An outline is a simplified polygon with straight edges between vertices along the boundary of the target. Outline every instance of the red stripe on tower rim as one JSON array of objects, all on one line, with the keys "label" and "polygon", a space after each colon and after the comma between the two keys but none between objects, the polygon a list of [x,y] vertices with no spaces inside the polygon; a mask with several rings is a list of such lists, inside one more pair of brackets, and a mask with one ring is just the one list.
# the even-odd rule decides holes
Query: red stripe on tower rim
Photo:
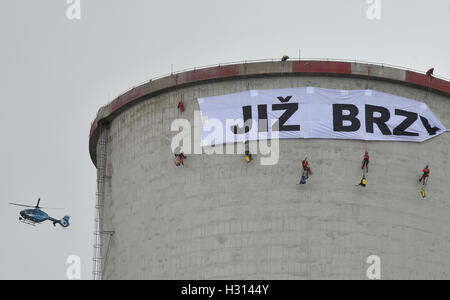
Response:
[{"label": "red stripe on tower rim", "polygon": [[142,97],[144,95],[143,90],[143,86],[139,86],[118,97],[118,98],[113,101],[112,106],[112,110],[114,113],[114,111],[138,98]]},{"label": "red stripe on tower rim", "polygon": [[430,88],[444,92],[450,94],[450,82],[441,79],[410,71],[406,71],[405,81],[414,84]]},{"label": "red stripe on tower rim", "polygon": [[96,124],[97,124],[95,121],[93,124],[92,122],[90,134],[90,137],[91,139],[93,135],[97,126]]},{"label": "red stripe on tower rim", "polygon": [[352,74],[351,62],[343,62],[321,61],[293,61],[293,72],[298,73],[325,73],[346,74]]},{"label": "red stripe on tower rim", "polygon": [[198,81],[208,80],[221,78],[235,76],[239,75],[239,65],[231,65],[229,66],[220,66],[206,69],[198,70],[191,71],[186,74],[186,83]]}]

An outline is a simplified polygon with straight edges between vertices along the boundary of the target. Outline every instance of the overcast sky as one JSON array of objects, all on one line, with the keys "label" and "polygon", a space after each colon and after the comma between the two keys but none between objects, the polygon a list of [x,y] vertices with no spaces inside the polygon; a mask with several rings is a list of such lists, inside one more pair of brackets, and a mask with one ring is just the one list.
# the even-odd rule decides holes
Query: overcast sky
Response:
[{"label": "overcast sky", "polygon": [[[0,228],[1,236],[0,279],[66,279],[66,260],[69,255],[79,255],[82,260],[82,279],[91,279],[92,266],[96,170],[90,160],[88,149],[89,128],[99,108],[125,90],[138,83],[174,70],[226,62],[281,57],[284,53],[297,58],[300,48],[302,57],[356,59],[398,65],[424,71],[435,65],[435,74],[450,78],[450,0],[381,0],[381,19],[372,21],[367,17],[367,0],[312,0],[308,1],[226,0],[157,1],[141,0],[81,0],[81,20],[68,20],[66,11],[69,6],[65,0],[0,0],[0,158]],[[8,206],[8,201],[34,205],[40,196],[44,207],[65,207],[63,211],[47,211],[57,219],[67,214],[72,215],[72,225],[67,231],[46,222],[34,228],[18,222],[19,207]]]}]

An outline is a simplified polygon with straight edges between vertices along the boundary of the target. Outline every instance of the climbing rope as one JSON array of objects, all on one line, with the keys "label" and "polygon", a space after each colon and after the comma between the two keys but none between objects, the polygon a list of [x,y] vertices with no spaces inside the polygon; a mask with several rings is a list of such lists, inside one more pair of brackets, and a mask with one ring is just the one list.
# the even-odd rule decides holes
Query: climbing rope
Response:
[{"label": "climbing rope", "polygon": [[177,77],[175,77],[176,83],[175,82],[176,92],[176,97],[179,101],[177,107],[178,108],[180,112],[184,112],[185,108],[183,100],[184,100],[184,95],[182,92],[181,94],[179,93],[178,82],[178,75],[174,75]]},{"label": "climbing rope", "polygon": [[369,89],[369,85],[371,73],[371,68],[372,67],[368,66],[368,73],[367,77],[366,88],[365,88],[366,90]]}]

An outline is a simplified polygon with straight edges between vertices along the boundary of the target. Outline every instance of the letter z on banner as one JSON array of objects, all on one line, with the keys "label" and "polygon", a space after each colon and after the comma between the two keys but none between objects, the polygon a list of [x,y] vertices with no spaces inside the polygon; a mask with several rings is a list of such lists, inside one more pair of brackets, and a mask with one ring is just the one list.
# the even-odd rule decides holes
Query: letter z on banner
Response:
[{"label": "letter z on banner", "polygon": [[270,139],[271,137],[288,138],[352,139],[374,141],[403,141],[422,142],[445,132],[447,130],[425,103],[393,95],[371,90],[336,90],[311,87],[271,90],[253,90],[232,94],[198,99],[203,121],[202,134],[202,146],[207,146],[252,140]]}]

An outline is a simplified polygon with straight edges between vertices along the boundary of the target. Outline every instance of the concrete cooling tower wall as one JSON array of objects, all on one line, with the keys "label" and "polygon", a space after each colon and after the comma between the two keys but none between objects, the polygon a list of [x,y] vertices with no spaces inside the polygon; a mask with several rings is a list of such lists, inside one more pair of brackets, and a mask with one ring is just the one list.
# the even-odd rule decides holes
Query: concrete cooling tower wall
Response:
[{"label": "concrete cooling tower wall", "polygon": [[[170,130],[174,119],[186,118],[194,125],[194,112],[199,110],[197,99],[251,90],[311,87],[347,90],[370,89],[404,97],[426,103],[444,125],[450,129],[450,85],[448,81],[405,70],[377,65],[343,62],[315,61],[287,61],[229,65],[186,72],[151,81],[124,94],[100,110],[91,130],[90,155],[99,172],[98,209],[98,235],[97,276],[108,279],[367,279],[368,256],[375,255],[381,259],[381,275],[383,279],[450,279],[450,133],[445,133],[422,143],[398,142],[368,142],[371,159],[367,187],[356,187],[361,179],[361,162],[366,146],[364,140],[280,139],[280,158],[277,164],[268,167],[260,164],[261,155],[255,155],[252,163],[246,164],[243,155],[187,155],[184,167],[175,167],[170,143],[177,133]],[[301,158],[307,156],[314,173],[306,185],[298,185],[301,172]],[[426,163],[431,169],[426,198],[422,198],[418,180]],[[181,96],[187,109],[182,113],[176,108]]]}]

